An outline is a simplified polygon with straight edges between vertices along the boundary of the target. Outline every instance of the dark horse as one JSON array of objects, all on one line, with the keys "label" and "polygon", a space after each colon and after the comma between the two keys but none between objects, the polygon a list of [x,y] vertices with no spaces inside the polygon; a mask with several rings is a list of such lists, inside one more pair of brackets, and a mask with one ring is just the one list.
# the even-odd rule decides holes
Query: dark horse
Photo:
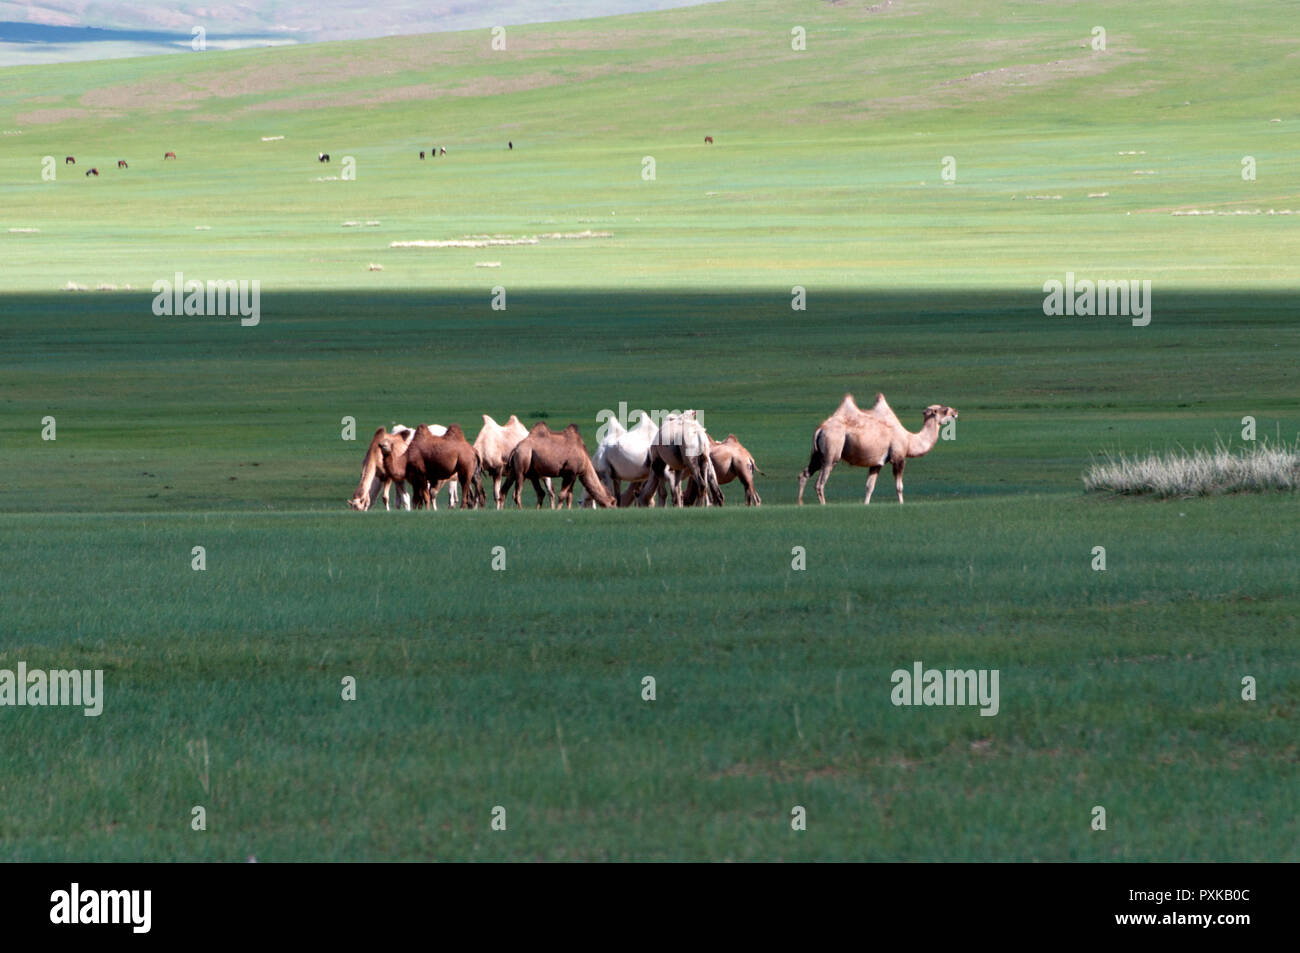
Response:
[{"label": "dark horse", "polygon": [[85,174],[87,177],[92,176],[99,176],[99,172],[97,168],[90,168]]},{"label": "dark horse", "polygon": [[706,136],[704,140],[705,144],[713,144],[714,141],[712,136]]},{"label": "dark horse", "polygon": [[327,163],[331,161],[328,153],[320,153],[318,156],[318,162]]},{"label": "dark horse", "polygon": [[422,161],[423,160],[427,157],[425,151],[421,150],[419,153],[419,157]]},{"label": "dark horse", "polygon": [[65,160],[65,164],[76,164],[75,157],[71,156],[66,156],[64,162]]},{"label": "dark horse", "polygon": [[128,163],[124,160],[119,160],[117,164],[118,168],[121,169],[128,168]]}]

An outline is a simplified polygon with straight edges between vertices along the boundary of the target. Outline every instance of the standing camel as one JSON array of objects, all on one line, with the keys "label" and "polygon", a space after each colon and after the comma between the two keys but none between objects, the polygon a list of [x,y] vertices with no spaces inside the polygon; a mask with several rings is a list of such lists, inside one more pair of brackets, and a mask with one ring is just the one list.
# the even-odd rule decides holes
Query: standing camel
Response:
[{"label": "standing camel", "polygon": [[[710,440],[710,455],[716,474],[718,487],[738,479],[744,487],[746,506],[761,506],[761,499],[755,487],[753,476],[755,472],[765,475],[757,466],[752,455],[738,440],[734,434],[730,434],[724,441]],[[684,492],[683,501],[686,506],[693,505],[699,493],[699,484],[692,479]]]},{"label": "standing camel", "polygon": [[937,442],[941,426],[958,417],[956,409],[934,403],[923,410],[923,427],[914,434],[903,427],[885,401],[883,394],[877,393],[874,406],[867,412],[858,408],[851,394],[847,394],[838,409],[821,424],[814,434],[812,452],[808,466],[799,474],[798,501],[802,505],[803,490],[812,470],[820,470],[815,486],[819,502],[825,504],[824,488],[833,467],[842,459],[852,465],[869,468],[864,503],[869,504],[879,472],[886,462],[892,465],[899,504],[903,503],[903,472],[907,458],[925,456]]},{"label": "standing camel", "polygon": [[[528,436],[528,431],[513,414],[504,426],[499,424],[489,415],[483,414],[483,426],[474,443],[474,448],[478,454],[482,472],[493,479],[493,498],[499,510],[502,504],[501,485],[511,453],[521,440]],[[544,481],[552,510],[556,505],[556,499],[551,477],[546,477]]]},{"label": "standing camel", "polygon": [[688,410],[678,414],[671,414],[663,419],[657,435],[650,447],[650,458],[653,472],[641,490],[639,501],[645,506],[666,479],[675,505],[683,506],[681,473],[696,481],[707,490],[701,495],[704,506],[721,505],[722,495],[710,454],[710,438],[702,425],[698,423],[696,410]]},{"label": "standing camel", "polygon": [[[627,506],[634,500],[636,487],[653,475],[649,450],[659,431],[650,416],[643,412],[639,423],[629,431],[618,419],[611,417],[606,424],[605,436],[601,439],[593,459],[593,465],[602,483],[618,500],[620,506]],[[625,493],[620,494],[622,480],[630,485]]]},{"label": "standing camel", "polygon": [[559,497],[559,505],[571,508],[574,482],[579,480],[587,493],[600,507],[613,507],[617,502],[600,482],[576,425],[570,425],[558,433],[551,431],[544,422],[539,422],[529,431],[528,435],[516,445],[509,458],[506,477],[498,498],[498,506],[502,503],[506,494],[513,486],[513,500],[517,508],[521,508],[521,493],[523,481],[527,479],[532,483],[538,498],[538,508],[542,507],[543,493],[540,477],[559,477],[562,481]]},{"label": "standing camel", "polygon": [[479,466],[477,454],[457,424],[450,425],[443,436],[435,436],[427,425],[421,424],[404,449],[399,449],[398,440],[390,436],[378,440],[385,467],[393,480],[409,482],[421,507],[432,508],[433,493],[441,481],[454,477],[459,482],[461,494],[460,508],[473,508],[482,503],[482,489],[478,486]]}]

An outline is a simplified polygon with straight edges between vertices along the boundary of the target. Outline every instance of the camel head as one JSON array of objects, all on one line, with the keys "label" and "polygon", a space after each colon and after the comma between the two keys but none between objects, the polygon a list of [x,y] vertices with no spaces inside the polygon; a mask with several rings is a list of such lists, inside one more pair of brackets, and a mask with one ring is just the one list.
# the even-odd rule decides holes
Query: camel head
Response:
[{"label": "camel head", "polygon": [[360,511],[366,509],[366,501],[363,497],[355,496],[346,501],[351,509]]},{"label": "camel head", "polygon": [[958,418],[958,412],[953,408],[943,405],[934,404],[927,407],[923,413],[923,418],[927,422],[932,418],[937,418],[937,423],[941,426],[949,422]]},{"label": "camel head", "polygon": [[385,437],[380,440],[378,446],[381,453],[386,457],[391,455],[393,451],[393,440],[389,437]]}]

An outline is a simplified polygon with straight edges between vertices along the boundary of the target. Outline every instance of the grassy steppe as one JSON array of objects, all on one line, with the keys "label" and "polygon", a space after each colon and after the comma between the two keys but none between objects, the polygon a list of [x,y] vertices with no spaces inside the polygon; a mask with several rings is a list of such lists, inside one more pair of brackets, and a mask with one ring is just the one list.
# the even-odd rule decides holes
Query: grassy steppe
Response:
[{"label": "grassy steppe", "polygon": [[[1093,455],[1237,441],[1246,414],[1267,437],[1297,437],[1296,215],[1174,216],[1173,209],[1300,209],[1289,84],[1294,71],[1283,4],[1088,4],[897,3],[887,9],[755,2],[510,31],[510,50],[494,55],[482,33],[0,71],[0,161],[0,666],[104,668],[108,697],[99,719],[66,709],[0,709],[0,855],[14,859],[451,859],[1296,860],[1296,505],[1291,494],[1147,502],[1084,497],[1079,477]],[[764,508],[713,511],[349,513],[366,435],[391,421],[461,423],[473,437],[481,413],[579,424],[591,445],[598,410],[700,407],[712,432],[738,434],[763,466]],[[849,389],[865,401],[880,389],[912,428],[929,402],[958,407],[957,436],[908,466],[905,507],[886,482],[862,508],[863,470],[837,470],[824,508],[789,506],[813,429]],[[891,706],[890,672],[918,660],[932,667],[999,669],[1001,712]],[[1043,316],[1043,281],[1065,275],[1153,280],[1153,322]],[[174,274],[262,281],[262,320],[154,317],[149,285]],[[391,240],[589,230],[612,237],[466,249],[389,249]],[[68,280],[137,290],[62,293]],[[1085,48],[1095,24],[1107,25],[1107,52]],[[450,156],[420,163],[414,152],[440,141]],[[208,831],[189,830],[192,805],[208,807]],[[808,831],[789,830],[793,805],[809,808]],[[492,806],[507,807],[509,831],[489,830]],[[942,156],[957,157],[957,182],[939,181]],[[808,50],[789,50],[794,24],[807,27]],[[807,287],[807,311],[791,311],[791,286]],[[1096,804],[1107,807],[1108,831],[1088,829]],[[343,676],[357,677],[357,701],[339,700]],[[56,181],[39,179],[45,154],[58,156]],[[641,701],[642,676],[658,679],[658,700]],[[1258,701],[1241,701],[1242,677],[1258,679]],[[1240,179],[1245,154],[1258,158],[1258,181]],[[328,180],[354,156],[356,181]],[[339,439],[349,414],[359,441]]]}]

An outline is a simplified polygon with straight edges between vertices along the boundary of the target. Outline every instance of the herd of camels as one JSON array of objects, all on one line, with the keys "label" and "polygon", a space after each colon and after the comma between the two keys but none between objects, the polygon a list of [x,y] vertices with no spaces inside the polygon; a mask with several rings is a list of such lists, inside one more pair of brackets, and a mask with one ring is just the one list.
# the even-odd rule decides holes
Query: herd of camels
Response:
[{"label": "herd of camels", "polygon": [[[589,455],[576,424],[557,432],[541,421],[528,430],[513,414],[503,426],[484,413],[482,430],[472,445],[459,426],[421,425],[413,430],[401,425],[376,430],[365,455],[360,481],[348,506],[368,511],[381,495],[388,510],[390,488],[396,483],[402,508],[437,508],[437,494],[446,483],[451,505],[472,508],[487,505],[481,478],[491,477],[495,507],[501,509],[509,492],[518,508],[524,481],[532,483],[540,509],[548,497],[551,508],[572,506],[574,483],[581,483],[586,495],[582,505],[603,507],[652,506],[671,495],[674,506],[723,505],[722,485],[738,480],[744,488],[746,505],[762,504],[753,476],[762,473],[750,452],[731,434],[721,442],[709,436],[694,410],[666,415],[657,426],[647,413],[629,430],[616,419],[609,419],[594,456]],[[815,470],[818,502],[825,504],[824,488],[834,466],[841,461],[868,469],[864,502],[869,505],[878,474],[885,464],[891,464],[899,503],[903,503],[903,472],[907,459],[926,455],[937,442],[941,426],[958,417],[956,409],[936,403],[925,408],[920,432],[907,431],[879,392],[869,410],[859,409],[850,393],[814,432],[810,461],[798,477],[798,502],[802,505],[805,483]],[[562,483],[557,497],[552,480]]]}]

